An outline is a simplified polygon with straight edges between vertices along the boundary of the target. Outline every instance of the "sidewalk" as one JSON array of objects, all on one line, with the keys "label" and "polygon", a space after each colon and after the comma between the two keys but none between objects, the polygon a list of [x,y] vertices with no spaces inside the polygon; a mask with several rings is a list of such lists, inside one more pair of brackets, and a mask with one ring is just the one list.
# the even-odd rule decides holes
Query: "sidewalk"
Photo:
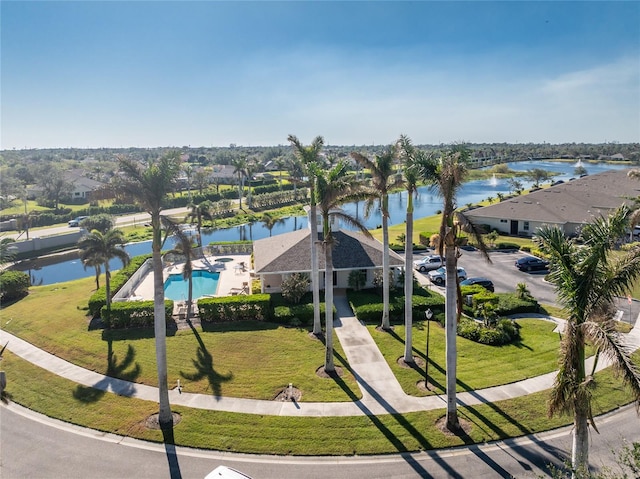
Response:
[{"label": "sidewalk", "polygon": [[[365,326],[355,318],[345,296],[336,295],[334,301],[338,313],[334,323],[336,333],[363,395],[362,399],[354,402],[333,402],[329,403],[269,401],[186,393],[180,393],[174,389],[169,391],[170,404],[202,409],[263,415],[324,417],[335,416],[376,415],[437,409],[446,407],[446,396],[436,395],[424,397],[413,397],[404,393]],[[7,349],[22,358],[44,369],[81,385],[124,396],[157,402],[158,398],[157,388],[112,378],[84,369],[43,351],[7,332],[0,330],[0,344],[7,344]],[[513,398],[552,388],[556,373],[552,372],[541,376],[509,384],[476,391],[457,393],[458,405],[475,405]],[[625,338],[628,346],[633,350],[640,348],[640,322],[636,322],[636,326]],[[601,357],[597,370],[607,367],[607,362]],[[588,369],[592,367],[593,361],[592,357],[588,362]]]}]

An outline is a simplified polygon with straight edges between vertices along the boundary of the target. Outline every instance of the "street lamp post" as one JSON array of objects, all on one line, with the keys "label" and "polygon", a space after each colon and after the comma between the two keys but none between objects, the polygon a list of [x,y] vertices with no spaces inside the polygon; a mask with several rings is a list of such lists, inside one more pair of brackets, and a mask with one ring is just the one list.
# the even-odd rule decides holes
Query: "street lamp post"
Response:
[{"label": "street lamp post", "polygon": [[425,314],[427,321],[426,351],[425,372],[425,388],[429,391],[428,371],[429,355],[429,348],[430,326],[430,321],[434,313],[429,309],[425,310]]}]

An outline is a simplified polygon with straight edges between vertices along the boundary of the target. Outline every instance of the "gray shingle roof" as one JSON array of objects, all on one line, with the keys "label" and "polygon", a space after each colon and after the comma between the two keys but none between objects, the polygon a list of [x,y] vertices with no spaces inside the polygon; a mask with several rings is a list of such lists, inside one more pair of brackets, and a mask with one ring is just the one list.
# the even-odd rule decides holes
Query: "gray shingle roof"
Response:
[{"label": "gray shingle roof", "polygon": [[483,218],[499,218],[519,220],[544,222],[552,224],[579,223],[591,221],[593,217],[604,216],[624,203],[632,205],[631,198],[635,198],[640,195],[640,180],[626,176],[629,170],[616,170],[583,177],[555,186],[512,198],[499,203],[475,209],[465,214],[476,223],[481,223]]},{"label": "gray shingle roof", "polygon": [[[254,264],[256,273],[310,272],[311,267],[310,232],[307,228],[296,231],[254,241]],[[335,270],[364,268],[375,268],[382,267],[383,249],[381,243],[374,239],[370,239],[359,233],[351,231],[342,230],[334,232],[335,244],[333,252],[333,265]],[[390,250],[390,263],[392,267],[404,265],[403,258]],[[318,255],[320,271],[325,269],[324,255],[320,247]]]}]

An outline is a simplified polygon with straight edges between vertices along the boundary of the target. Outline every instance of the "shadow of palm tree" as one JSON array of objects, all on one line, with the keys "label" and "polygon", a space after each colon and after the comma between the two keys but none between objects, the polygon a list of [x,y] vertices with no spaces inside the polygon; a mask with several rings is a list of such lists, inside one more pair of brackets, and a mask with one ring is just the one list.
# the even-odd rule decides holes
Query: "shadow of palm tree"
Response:
[{"label": "shadow of palm tree", "polygon": [[169,427],[162,428],[163,438],[169,469],[171,479],[182,479],[182,477],[175,445],[173,425],[167,426]]},{"label": "shadow of palm tree", "polygon": [[[370,421],[374,424],[396,449],[400,453],[402,458],[411,466],[420,477],[433,477],[415,458],[411,456],[407,447],[392,431],[357,398],[343,380],[337,375],[333,375],[332,378],[361,410]],[[389,417],[393,418],[417,440],[421,447],[425,449],[433,448],[427,438],[423,435],[410,423],[400,414],[398,414],[381,398],[370,388],[363,382],[359,379],[359,383],[381,403],[390,412]],[[435,455],[433,459],[448,473],[449,477],[461,477],[449,463]],[[335,357],[345,370],[347,370],[356,377],[358,377],[356,373],[351,368],[345,358],[334,351]]]},{"label": "shadow of palm tree", "polygon": [[180,371],[180,375],[185,379],[193,381],[199,381],[206,378],[213,393],[214,397],[219,398],[222,396],[222,383],[230,381],[233,377],[232,373],[225,375],[219,373],[215,371],[213,363],[213,357],[208,351],[201,337],[191,322],[189,320],[189,325],[199,345],[196,354],[196,359],[192,359],[192,364],[197,372],[191,373]]},{"label": "shadow of palm tree", "polygon": [[109,338],[107,342],[108,346],[107,367],[106,376],[95,384],[90,387],[78,385],[73,393],[73,397],[78,400],[85,403],[97,402],[107,391],[111,390],[123,396],[131,396],[135,390],[135,381],[139,377],[141,370],[140,365],[135,362],[135,348],[129,344],[125,356],[119,363],[117,355],[113,352],[112,342]]}]

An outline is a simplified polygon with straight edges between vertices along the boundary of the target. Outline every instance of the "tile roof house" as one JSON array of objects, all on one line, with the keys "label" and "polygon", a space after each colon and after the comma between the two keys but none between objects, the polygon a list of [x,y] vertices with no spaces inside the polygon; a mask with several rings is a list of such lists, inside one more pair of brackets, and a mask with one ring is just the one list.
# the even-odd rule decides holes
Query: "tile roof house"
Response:
[{"label": "tile roof house", "polygon": [[586,176],[524,195],[514,197],[495,204],[465,212],[466,216],[473,222],[509,235],[532,236],[542,225],[554,225],[560,227],[568,237],[577,235],[581,226],[600,216],[606,216],[624,203],[633,206],[633,200],[640,195],[640,180],[626,176],[629,170],[611,170],[599,174]]},{"label": "tile roof house", "polygon": [[[280,292],[282,281],[293,273],[311,273],[311,259],[310,230],[308,228],[255,241],[253,247],[255,274],[260,277],[262,292]],[[378,240],[369,238],[358,232],[343,230],[333,231],[335,242],[333,253],[334,281],[334,288],[348,288],[349,273],[354,270],[362,270],[366,275],[366,287],[372,286],[375,271],[381,271],[383,255],[383,246]],[[390,267],[397,273],[399,269],[404,267],[404,261],[401,256],[390,250]],[[324,255],[321,245],[318,253],[320,277],[320,288],[324,286],[324,272],[325,268]]]},{"label": "tile roof house", "polygon": [[71,184],[70,195],[71,199],[78,200],[78,199],[87,200],[91,200],[91,193],[106,186],[104,183],[88,178],[80,171],[72,170],[65,173],[66,180]]}]

